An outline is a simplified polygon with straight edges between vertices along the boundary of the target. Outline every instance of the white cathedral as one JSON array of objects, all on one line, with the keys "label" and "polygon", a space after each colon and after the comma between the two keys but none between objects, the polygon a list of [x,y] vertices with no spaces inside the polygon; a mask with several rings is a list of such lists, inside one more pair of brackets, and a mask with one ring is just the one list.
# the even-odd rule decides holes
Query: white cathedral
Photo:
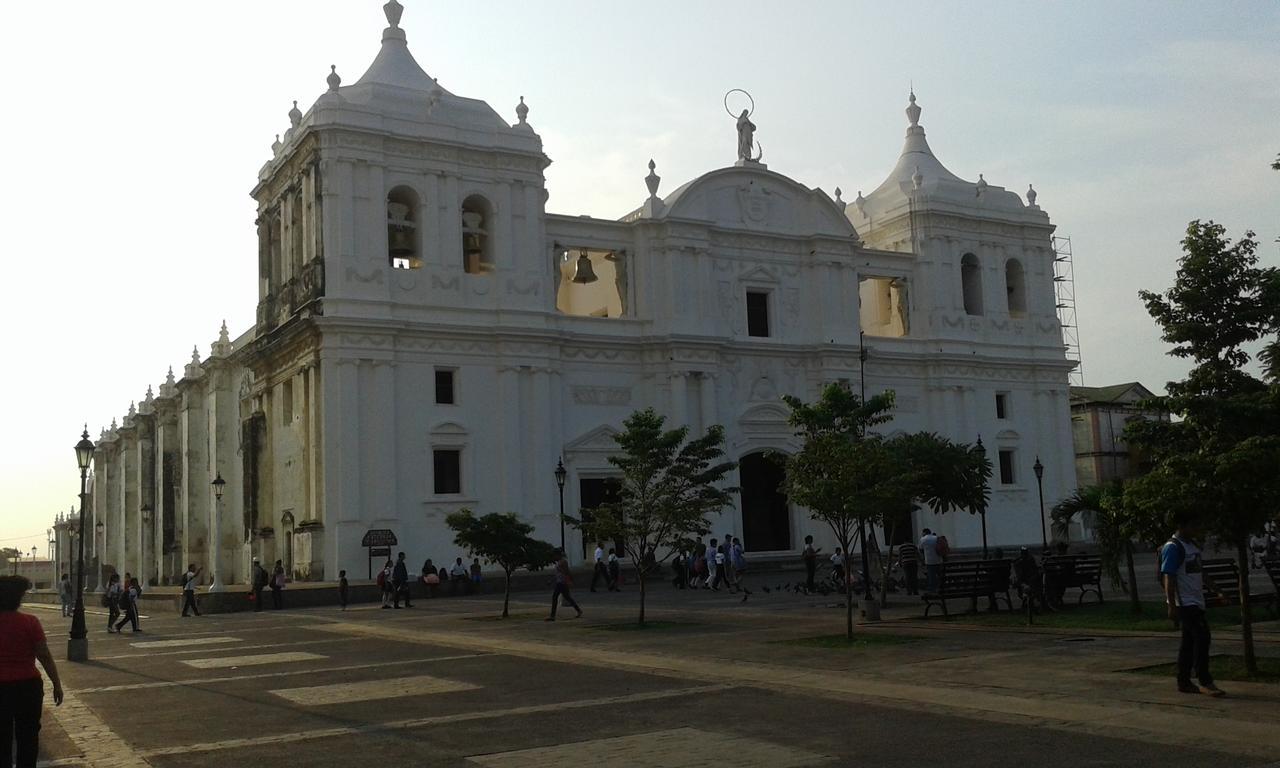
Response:
[{"label": "white cathedral", "polygon": [[[830,381],[897,394],[897,411],[885,431],[930,430],[965,443],[981,437],[996,469],[987,524],[992,545],[1030,544],[1043,535],[1033,462],[1041,460],[1046,505],[1075,488],[1066,355],[1055,303],[1051,222],[1029,188],[1026,201],[999,186],[953,176],[930,151],[912,94],[905,145],[893,172],[873,192],[848,203],[779,174],[752,157],[751,124],[739,120],[739,161],[707,172],[664,195],[650,161],[647,200],[618,220],[548,213],[543,172],[550,162],[520,100],[513,125],[482,101],[452,94],[422,70],[407,47],[399,2],[389,0],[380,52],[360,79],[347,86],[331,71],[327,89],[305,113],[298,109],[257,179],[259,291],[256,324],[232,340],[225,327],[206,358],[199,355],[101,435],[94,458],[90,552],[100,567],[167,582],[190,561],[223,584],[246,581],[251,556],[282,561],[295,579],[364,578],[369,560],[361,539],[370,529],[391,529],[412,562],[459,554],[443,519],[454,510],[513,511],[536,526],[536,536],[559,544],[561,529],[557,460],[568,470],[562,498],[568,515],[584,514],[611,494],[613,437],[629,413],[648,406],[694,430],[724,424],[730,458],[740,461],[738,503],[713,522],[713,532],[737,534],[753,555],[792,557],[808,533],[822,542],[830,535],[779,492],[781,473],[765,453],[797,449],[781,395],[812,399]],[[961,548],[982,542],[978,517],[920,511],[892,527],[898,540],[931,526]],[[572,562],[582,562],[588,546],[571,526],[565,544]]]}]

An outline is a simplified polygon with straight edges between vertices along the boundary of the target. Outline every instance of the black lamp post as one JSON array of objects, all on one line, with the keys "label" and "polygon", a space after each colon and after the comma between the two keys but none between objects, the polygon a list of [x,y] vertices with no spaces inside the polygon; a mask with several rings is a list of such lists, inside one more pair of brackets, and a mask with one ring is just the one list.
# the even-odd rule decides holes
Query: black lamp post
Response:
[{"label": "black lamp post", "polygon": [[95,539],[93,560],[95,573],[95,591],[105,591],[105,587],[102,583],[101,574],[101,566],[102,550],[105,549],[105,525],[103,521],[98,520],[95,525],[96,534]]},{"label": "black lamp post", "polygon": [[76,576],[76,596],[73,617],[67,651],[67,660],[84,662],[88,660],[88,641],[83,598],[84,582],[84,553],[86,510],[86,492],[87,472],[90,465],[95,447],[88,434],[86,425],[81,439],[75,446],[76,457],[80,472],[80,503]]},{"label": "black lamp post", "polygon": [[141,542],[140,546],[141,574],[141,582],[145,585],[150,584],[149,580],[150,566],[147,560],[147,547],[149,536],[148,535],[153,512],[151,505],[145,503],[140,507],[141,527]]},{"label": "black lamp post", "polygon": [[559,489],[559,498],[560,510],[559,514],[560,522],[560,547],[562,554],[565,553],[565,527],[564,504],[564,488],[567,476],[567,471],[564,467],[561,456],[558,460],[556,469],[554,471],[555,478]]},{"label": "black lamp post", "polygon": [[1046,553],[1048,549],[1047,535],[1044,510],[1043,489],[1042,479],[1043,479],[1044,468],[1037,454],[1033,469],[1037,481],[1039,500],[1040,518],[1042,530],[1042,543],[1043,549]]},{"label": "black lamp post", "polygon": [[213,565],[211,571],[211,581],[208,592],[221,592],[225,588],[220,580],[220,504],[226,482],[221,476],[219,471],[211,483],[215,496],[215,501],[210,530],[210,536],[212,543],[212,553]]}]

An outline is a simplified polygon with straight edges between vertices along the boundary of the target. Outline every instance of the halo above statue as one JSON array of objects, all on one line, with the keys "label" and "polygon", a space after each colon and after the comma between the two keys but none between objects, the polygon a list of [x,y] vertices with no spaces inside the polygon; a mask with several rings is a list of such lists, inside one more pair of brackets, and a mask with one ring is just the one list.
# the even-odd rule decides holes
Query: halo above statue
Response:
[{"label": "halo above statue", "polygon": [[746,97],[750,105],[747,111],[747,116],[750,117],[754,114],[755,105],[753,97],[746,91],[742,89],[735,88],[727,91],[724,97],[724,107],[729,115],[735,119],[739,117],[740,112],[736,112],[728,105],[729,97],[735,93],[739,93]]}]

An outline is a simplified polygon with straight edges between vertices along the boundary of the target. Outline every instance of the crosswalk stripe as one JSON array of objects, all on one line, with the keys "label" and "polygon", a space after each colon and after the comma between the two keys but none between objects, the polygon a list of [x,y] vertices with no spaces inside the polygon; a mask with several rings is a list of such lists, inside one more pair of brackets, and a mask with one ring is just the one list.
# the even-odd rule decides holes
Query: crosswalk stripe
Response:
[{"label": "crosswalk stripe", "polygon": [[199,669],[210,669],[260,665],[325,659],[327,656],[306,652],[282,652],[267,654],[255,654],[238,656],[180,660],[180,663]]},{"label": "crosswalk stripe", "polygon": [[272,694],[302,706],[318,706],[462,691],[479,689],[474,684],[425,675],[418,676],[273,690]]},{"label": "crosswalk stripe", "polygon": [[187,638],[178,639],[137,642],[130,643],[131,647],[142,649],[194,646],[201,645],[209,645],[242,642],[241,638],[224,636],[222,637]]}]

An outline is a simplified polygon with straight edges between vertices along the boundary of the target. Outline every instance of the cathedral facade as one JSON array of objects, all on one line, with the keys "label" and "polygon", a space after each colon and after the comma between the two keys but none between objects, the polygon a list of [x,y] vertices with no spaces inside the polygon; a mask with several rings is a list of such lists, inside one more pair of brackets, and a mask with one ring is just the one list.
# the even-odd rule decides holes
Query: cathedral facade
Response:
[{"label": "cathedral facade", "polygon": [[[712,523],[715,534],[732,533],[755,555],[792,556],[808,533],[823,541],[826,532],[780,492],[781,472],[765,454],[797,450],[782,395],[811,399],[829,382],[898,395],[890,431],[930,430],[965,443],[981,437],[995,467],[986,529],[993,545],[1039,542],[1043,525],[1033,464],[1041,461],[1046,504],[1075,487],[1066,357],[1054,300],[1052,226],[1030,189],[1026,199],[993,184],[961,180],[937,161],[926,141],[914,95],[910,96],[906,145],[888,180],[850,203],[798,183],[753,158],[749,114],[739,120],[739,159],[665,193],[652,161],[636,209],[616,220],[547,213],[543,170],[550,163],[521,99],[511,123],[482,101],[452,94],[425,73],[408,50],[399,3],[389,0],[381,49],[363,76],[351,85],[331,71],[327,89],[304,114],[297,106],[257,180],[259,297],[255,325],[233,338],[225,327],[207,356],[199,354],[100,436],[93,468],[94,549],[102,566],[167,582],[190,561],[224,584],[246,581],[251,557],[284,561],[293,578],[316,580],[367,574],[366,531],[390,528],[413,562],[458,554],[443,519],[458,508],[517,513],[579,563],[589,553],[577,530],[562,531],[560,509],[582,515],[611,495],[613,436],[632,411],[652,405],[673,424],[725,427],[729,457],[740,462],[738,503]],[[981,543],[980,521],[964,512],[937,516],[922,510],[881,533],[902,540],[930,526],[961,548]],[[559,460],[568,473],[562,490],[555,480]]]}]

